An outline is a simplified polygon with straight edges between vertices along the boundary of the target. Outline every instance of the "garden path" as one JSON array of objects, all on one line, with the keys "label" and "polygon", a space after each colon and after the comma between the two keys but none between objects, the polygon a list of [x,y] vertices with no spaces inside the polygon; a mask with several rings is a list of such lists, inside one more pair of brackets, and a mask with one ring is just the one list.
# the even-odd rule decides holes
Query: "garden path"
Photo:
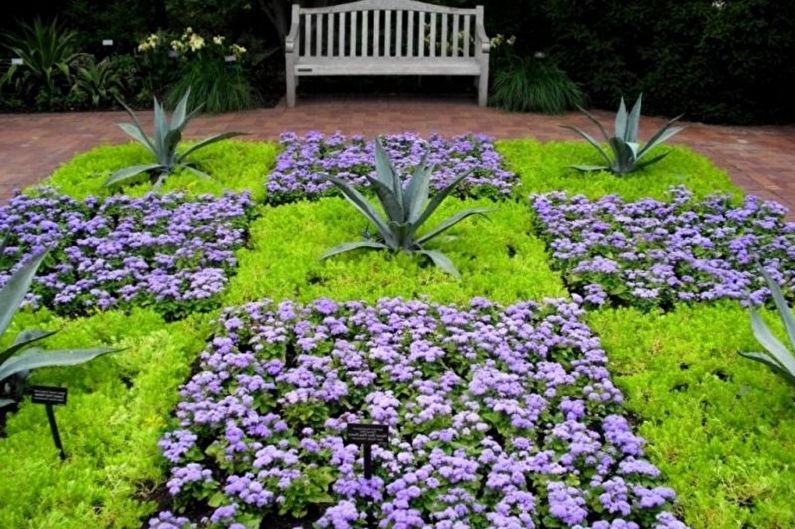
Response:
[{"label": "garden path", "polygon": [[[283,101],[274,108],[198,117],[188,128],[188,137],[198,137],[227,130],[248,131],[256,139],[277,139],[282,131],[306,132],[311,130],[332,133],[338,130],[346,134],[360,133],[369,136],[377,134],[410,131],[426,134],[433,132],[449,135],[475,131],[499,138],[535,137],[541,141],[574,138],[570,132],[559,127],[561,123],[575,124],[585,127],[589,125],[578,113],[556,116],[511,113],[490,108],[480,108],[468,99],[349,98],[301,98],[296,108],[287,109]],[[76,154],[99,144],[125,142],[126,136],[113,124],[126,118],[124,112],[88,112],[84,113],[0,114],[0,201],[5,201],[16,189],[36,182]],[[721,126],[693,123],[673,141],[687,144],[708,157],[729,173],[733,181],[749,192],[784,203],[795,219],[795,126],[767,126],[751,127]],[[642,138],[664,121],[658,118],[646,118],[642,124]],[[609,112],[596,112],[597,116],[606,123],[613,118]],[[142,122],[150,123],[150,113],[141,112]]]}]

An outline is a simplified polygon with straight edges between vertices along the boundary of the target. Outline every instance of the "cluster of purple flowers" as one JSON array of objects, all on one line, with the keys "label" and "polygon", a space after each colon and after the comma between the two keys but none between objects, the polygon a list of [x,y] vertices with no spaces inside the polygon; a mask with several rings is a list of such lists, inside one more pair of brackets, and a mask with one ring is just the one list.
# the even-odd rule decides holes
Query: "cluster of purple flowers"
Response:
[{"label": "cluster of purple flowers", "polygon": [[670,308],[674,303],[735,299],[747,304],[762,304],[769,294],[759,268],[764,268],[783,288],[788,297],[792,297],[795,283],[795,223],[785,222],[786,207],[748,195],[740,204],[734,204],[728,195],[718,194],[697,201],[685,187],[675,187],[670,190],[672,200],[668,202],[646,199],[628,203],[616,196],[608,196],[592,202],[583,196],[569,196],[559,192],[532,196],[538,226],[549,247],[555,264],[563,273],[569,287],[591,304],[600,305],[604,303],[629,304],[645,309],[655,307]]},{"label": "cluster of purple flowers", "polygon": [[[365,506],[372,503],[380,529],[459,529],[563,527],[581,529],[686,529],[669,511],[674,492],[658,484],[660,473],[644,456],[643,443],[621,414],[622,393],[611,383],[600,342],[581,320],[582,307],[567,301],[524,302],[504,308],[478,297],[466,308],[384,298],[374,305],[321,299],[309,305],[264,301],[226,310],[200,359],[199,371],[183,386],[176,415],[179,425],[159,442],[171,468],[167,486],[178,507],[190,505],[191,519],[166,511],[149,521],[150,529],[254,527],[264,517],[272,526],[344,529],[365,527]],[[345,440],[346,424],[377,421],[390,427],[390,444],[373,447],[374,476],[365,480],[361,450]]]},{"label": "cluster of purple flowers", "polygon": [[[331,175],[356,185],[366,185],[366,175],[375,176],[375,161],[374,143],[359,136],[353,136],[349,139],[339,133],[329,136],[312,132],[301,138],[293,133],[286,133],[281,136],[282,151],[266,185],[270,203],[283,203],[305,198],[314,198],[333,191],[333,186],[322,176]],[[472,171],[459,188],[466,195],[501,197],[509,195],[517,179],[516,175],[501,168],[501,158],[488,136],[470,134],[447,139],[435,134],[425,140],[414,134],[406,133],[383,137],[385,148],[402,177],[407,178],[427,155],[426,163],[435,167],[431,180],[432,188],[439,189],[448,186],[456,177]]]},{"label": "cluster of purple flowers", "polygon": [[247,194],[228,194],[220,198],[207,195],[189,199],[182,194],[148,194],[140,199],[119,195],[101,201],[91,197],[81,202],[45,189],[40,196],[16,195],[8,204],[0,208],[0,232],[6,233],[6,245],[0,260],[0,284],[4,284],[12,272],[33,254],[48,248],[51,252],[35,279],[28,300],[34,306],[47,306],[63,314],[74,315],[97,309],[152,305],[171,318],[192,310],[204,310],[215,303],[216,294],[222,290],[236,264],[234,250],[245,242],[252,203]]}]

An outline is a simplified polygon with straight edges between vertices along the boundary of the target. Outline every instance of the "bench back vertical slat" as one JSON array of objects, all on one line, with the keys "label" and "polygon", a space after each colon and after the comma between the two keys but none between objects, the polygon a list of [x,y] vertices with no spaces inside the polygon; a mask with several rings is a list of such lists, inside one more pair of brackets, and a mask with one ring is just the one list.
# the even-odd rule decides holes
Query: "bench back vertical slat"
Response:
[{"label": "bench back vertical slat", "polygon": [[425,22],[425,12],[419,10],[418,14],[418,18],[417,45],[417,56],[421,57],[424,56],[424,44]]},{"label": "bench back vertical slat", "polygon": [[373,57],[380,57],[380,28],[381,10],[373,10]]},{"label": "bench back vertical slat", "polygon": [[432,58],[436,56],[436,40],[437,28],[436,13],[430,13],[430,33],[429,50],[429,54]]},{"label": "bench back vertical slat", "polygon": [[462,50],[465,57],[470,57],[470,29],[471,15],[463,15],[463,35]]},{"label": "bench back vertical slat", "polygon": [[304,39],[305,49],[304,54],[307,56],[312,56],[312,49],[311,45],[312,43],[311,26],[312,28],[311,22],[313,15],[309,14],[304,14]]},{"label": "bench back vertical slat", "polygon": [[335,18],[333,13],[329,13],[327,16],[327,29],[326,34],[327,34],[325,55],[331,57],[335,56],[334,49],[334,18]]},{"label": "bench back vertical slat", "polygon": [[346,42],[345,38],[346,28],[346,12],[338,12],[338,48],[340,57],[346,57],[346,51],[345,44]]},{"label": "bench back vertical slat", "polygon": [[408,23],[407,46],[407,56],[414,56],[413,50],[414,40],[414,19],[415,11],[407,11]]},{"label": "bench back vertical slat", "polygon": [[458,43],[459,37],[459,20],[460,16],[456,14],[453,14],[453,24],[452,47],[452,51],[451,55],[454,57],[458,56],[459,47]]},{"label": "bench back vertical slat", "polygon": [[362,37],[361,56],[365,57],[369,56],[368,50],[369,44],[368,46],[369,27],[368,29],[369,21],[369,10],[361,10],[362,20]]},{"label": "bench back vertical slat", "polygon": [[403,54],[403,26],[404,10],[396,10],[396,18],[397,24],[396,24],[395,47],[395,56],[400,58]]},{"label": "bench back vertical slat", "polygon": [[323,18],[323,14],[318,14],[315,18],[315,56],[322,57],[322,36]]},{"label": "bench back vertical slat", "polygon": [[441,57],[447,57],[448,53],[448,18],[449,18],[447,13],[443,13],[441,23],[442,28],[441,31]]},{"label": "bench back vertical slat", "polygon": [[355,57],[358,56],[357,49],[357,32],[358,24],[357,17],[358,13],[354,10],[351,14],[350,35],[350,48],[349,52],[351,57]]},{"label": "bench back vertical slat", "polygon": [[384,28],[385,26],[384,45],[384,56],[388,57],[392,56],[391,47],[392,46],[391,41],[392,33],[391,35],[392,23],[392,10],[387,10],[385,13],[385,21]]}]

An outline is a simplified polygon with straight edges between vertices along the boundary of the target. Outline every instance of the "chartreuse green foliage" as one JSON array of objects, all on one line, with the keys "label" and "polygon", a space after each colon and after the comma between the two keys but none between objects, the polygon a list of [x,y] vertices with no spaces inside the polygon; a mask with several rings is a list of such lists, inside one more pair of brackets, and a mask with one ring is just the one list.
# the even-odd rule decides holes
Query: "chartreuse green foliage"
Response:
[{"label": "chartreuse green foliage", "polygon": [[589,199],[611,194],[618,194],[628,201],[649,197],[659,199],[667,199],[666,190],[673,185],[686,185],[699,197],[722,191],[731,193],[739,197],[742,191],[733,184],[726,173],[714,165],[709,159],[684,146],[671,146],[669,156],[659,163],[640,171],[617,178],[612,173],[601,171],[584,174],[568,166],[579,163],[599,164],[599,157],[588,144],[580,142],[553,142],[543,143],[530,139],[518,140],[502,140],[497,142],[497,150],[503,156],[507,169],[516,172],[522,181],[516,192],[518,196],[525,197],[529,194],[557,191],[586,195]]},{"label": "chartreuse green foliage", "polygon": [[45,312],[20,312],[12,323],[11,332],[31,327],[62,330],[47,341],[51,347],[68,348],[91,343],[102,343],[126,349],[122,353],[103,357],[88,364],[68,369],[39,370],[33,376],[33,383],[64,386],[69,389],[68,405],[56,408],[57,419],[68,459],[62,464],[53,445],[43,407],[26,402],[8,420],[6,431],[8,437],[0,440],[0,467],[4,470],[0,484],[0,528],[79,529],[93,528],[140,529],[140,518],[156,509],[156,504],[143,496],[163,480],[157,442],[178,399],[177,389],[189,374],[190,366],[210,332],[209,315],[199,316],[168,325],[152,310],[137,310],[128,315],[117,312],[105,312],[89,318],[68,321]]},{"label": "chartreuse green foliage", "polygon": [[423,226],[443,202],[455,189],[468,174],[458,175],[450,184],[430,195],[430,179],[433,168],[423,160],[415,169],[404,190],[403,180],[392,163],[379,137],[375,143],[375,159],[376,177],[365,176],[380,205],[380,212],[360,193],[353,186],[334,176],[326,176],[341,192],[359,214],[376,229],[375,237],[366,232],[364,240],[342,243],[326,251],[322,257],[324,259],[357,249],[382,250],[419,254],[428,257],[434,264],[447,273],[457,277],[459,273],[455,266],[443,252],[425,247],[425,244],[438,237],[466,218],[477,215],[485,215],[489,208],[473,208],[459,211],[443,220],[429,231],[423,230]]},{"label": "chartreuse green foliage", "polygon": [[[254,199],[259,202],[263,201],[265,192],[264,180],[274,163],[280,147],[275,143],[231,140],[211,145],[192,154],[192,160],[207,173],[211,174],[211,178],[201,178],[187,171],[178,170],[167,179],[160,188],[161,192],[180,190],[195,194],[209,193],[220,196],[226,190],[251,192]],[[152,156],[139,144],[130,143],[121,145],[101,146],[80,154],[57,169],[43,184],[52,186],[57,190],[79,200],[89,196],[106,196],[114,191],[104,186],[104,182],[113,171],[126,166],[144,164]],[[152,190],[152,185],[148,180],[124,188],[124,194],[140,196]],[[185,146],[189,146],[191,142],[185,142]]]},{"label": "chartreuse green foliage", "polygon": [[224,299],[226,305],[264,298],[306,301],[321,297],[343,300],[361,299],[370,301],[391,296],[414,298],[424,295],[437,302],[468,302],[472,297],[481,296],[503,303],[511,303],[520,300],[566,295],[559,276],[548,267],[543,242],[530,235],[531,221],[526,204],[510,201],[495,203],[490,200],[450,200],[441,205],[429,221],[429,227],[460,210],[468,208],[493,208],[488,219],[479,218],[458,225],[428,244],[429,248],[442,251],[455,263],[462,277],[458,280],[427,262],[403,253],[375,252],[350,252],[325,261],[319,259],[329,247],[351,239],[362,233],[366,224],[363,218],[351,214],[350,206],[341,197],[329,197],[313,202],[302,202],[276,207],[262,207],[262,216],[250,226],[250,249],[238,251],[239,266]]},{"label": "chartreuse green foliage", "polygon": [[197,115],[203,105],[201,104],[188,112],[188,103],[190,96],[190,87],[176,105],[170,120],[166,117],[166,112],[162,104],[154,97],[153,128],[152,136],[147,135],[132,109],[123,105],[133,123],[117,123],[123,132],[147,149],[151,155],[147,163],[125,167],[114,171],[104,184],[110,187],[119,187],[140,180],[141,175],[146,174],[157,189],[171,173],[179,169],[185,170],[203,178],[209,178],[208,174],[196,167],[190,156],[194,152],[225,139],[243,134],[239,132],[226,132],[210,136],[182,150],[178,150],[182,135],[190,120]]},{"label": "chartreuse green foliage", "polygon": [[[777,529],[795,527],[792,493],[795,482],[795,401],[792,388],[782,379],[739,356],[738,351],[759,350],[746,310],[732,303],[711,306],[681,307],[669,313],[641,313],[633,308],[591,312],[587,321],[600,336],[610,361],[608,366],[615,381],[625,394],[627,408],[637,416],[639,433],[648,441],[647,450],[652,460],[667,476],[669,486],[676,490],[685,520],[693,529],[735,529],[740,528]],[[766,311],[764,317],[779,336],[783,336],[783,328],[775,313]]]}]

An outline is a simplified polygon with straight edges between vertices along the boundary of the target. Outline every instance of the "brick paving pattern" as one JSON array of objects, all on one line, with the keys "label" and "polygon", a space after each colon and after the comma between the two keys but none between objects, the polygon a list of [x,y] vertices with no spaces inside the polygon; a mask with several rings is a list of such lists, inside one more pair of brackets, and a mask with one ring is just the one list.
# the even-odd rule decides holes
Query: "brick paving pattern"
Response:
[{"label": "brick paving pattern", "polygon": [[[482,132],[497,138],[516,138],[531,137],[543,141],[574,138],[570,132],[558,127],[563,123],[589,126],[579,113],[556,116],[511,113],[490,108],[479,108],[469,99],[352,98],[300,98],[297,107],[288,110],[283,101],[275,107],[227,114],[202,116],[193,121],[187,131],[188,137],[201,137],[211,133],[233,130],[250,132],[250,139],[276,139],[284,131],[306,132],[314,130],[326,133],[363,134],[367,136],[408,131],[426,134],[434,132],[449,135],[471,132]],[[0,200],[6,200],[16,189],[35,183],[75,155],[99,144],[126,142],[127,138],[113,123],[128,120],[124,112],[91,112],[93,113],[0,114]],[[729,173],[733,181],[751,193],[783,203],[795,214],[795,126],[734,127],[689,123],[687,129],[672,141],[688,145],[710,158]],[[646,138],[665,121],[658,118],[645,118],[642,123],[642,138]],[[610,112],[595,112],[607,124],[614,118]],[[140,116],[145,125],[151,123],[151,113],[141,111]]]}]

